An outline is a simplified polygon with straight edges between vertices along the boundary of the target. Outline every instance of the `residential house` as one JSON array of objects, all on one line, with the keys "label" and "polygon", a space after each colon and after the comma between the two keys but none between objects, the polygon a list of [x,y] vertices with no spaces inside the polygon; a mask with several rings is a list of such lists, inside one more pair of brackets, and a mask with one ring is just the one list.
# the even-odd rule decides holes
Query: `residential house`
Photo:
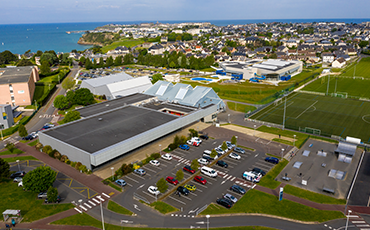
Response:
[{"label": "residential house", "polygon": [[153,55],[159,55],[163,54],[164,50],[164,47],[160,44],[156,44],[152,46],[148,49],[149,50],[147,51]]},{"label": "residential house", "polygon": [[342,58],[339,58],[332,62],[332,67],[335,68],[341,68],[346,64],[346,60],[345,62],[344,58],[340,57]]},{"label": "residential house", "polygon": [[332,63],[334,60],[334,55],[332,53],[326,52],[324,53],[322,53],[322,61],[328,63]]}]

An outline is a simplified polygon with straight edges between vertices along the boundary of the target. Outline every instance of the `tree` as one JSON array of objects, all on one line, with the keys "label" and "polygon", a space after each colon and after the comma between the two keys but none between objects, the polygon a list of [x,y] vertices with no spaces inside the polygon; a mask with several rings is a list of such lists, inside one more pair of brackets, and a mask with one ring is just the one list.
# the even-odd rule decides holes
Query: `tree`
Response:
[{"label": "tree", "polygon": [[192,137],[198,137],[198,131],[194,129],[189,129],[190,135]]},{"label": "tree", "polygon": [[66,123],[77,120],[81,118],[80,113],[77,111],[69,111],[66,115],[64,119],[63,118],[63,123]]},{"label": "tree", "polygon": [[56,202],[57,200],[58,192],[57,188],[55,188],[52,186],[50,186],[47,192],[47,198],[48,202]]},{"label": "tree", "polygon": [[22,124],[20,124],[18,130],[20,138],[21,137],[25,137],[29,134],[28,133],[24,125]]},{"label": "tree", "polygon": [[0,158],[0,178],[8,178],[10,175],[10,166],[8,162],[7,162],[2,158]]},{"label": "tree", "polygon": [[40,58],[40,63],[45,62],[43,61],[47,61],[50,64],[48,65],[52,65],[56,63],[58,59],[54,51],[50,52],[50,51],[43,53]]},{"label": "tree", "polygon": [[114,62],[112,56],[111,56],[106,59],[106,63],[105,66],[108,67],[113,66]]},{"label": "tree", "polygon": [[63,95],[57,95],[55,99],[53,105],[54,103],[54,107],[58,109],[63,109],[68,108],[69,104],[69,102],[65,96]]},{"label": "tree", "polygon": [[123,63],[126,64],[130,64],[134,63],[134,59],[133,55],[129,53],[130,54],[126,54],[123,58]]},{"label": "tree", "polygon": [[164,80],[162,74],[158,73],[159,74],[154,74],[152,77],[152,84],[154,84],[158,81],[160,80]]},{"label": "tree", "polygon": [[184,174],[182,169],[179,169],[176,174],[176,178],[179,182],[180,181],[184,178]]},{"label": "tree", "polygon": [[34,64],[28,59],[21,59],[19,62],[18,60],[17,67],[22,66],[33,66]]},{"label": "tree", "polygon": [[358,45],[362,48],[363,48],[369,45],[369,41],[361,41]]},{"label": "tree", "polygon": [[88,69],[88,70],[93,68],[93,64],[89,58],[86,58],[85,62],[84,63],[85,68]]},{"label": "tree", "polygon": [[90,91],[89,89],[85,88],[81,88],[75,91],[75,104],[82,105],[88,105],[93,104],[95,100],[94,101],[94,96]]},{"label": "tree", "polygon": [[117,66],[123,65],[122,64],[122,56],[117,56],[114,61],[114,65]]},{"label": "tree", "polygon": [[232,144],[236,145],[237,141],[236,135],[235,137],[234,135],[231,139],[231,144]]},{"label": "tree", "polygon": [[224,141],[221,147],[221,148],[224,152],[228,147],[225,141]]},{"label": "tree", "polygon": [[190,167],[196,171],[199,169],[199,161],[198,163],[197,159],[193,159],[193,160]]},{"label": "tree", "polygon": [[15,147],[14,143],[10,143],[8,142],[5,147],[8,151],[9,150],[10,153],[13,153],[16,148]]},{"label": "tree", "polygon": [[14,61],[17,61],[18,59],[18,57],[9,51],[7,50],[6,50],[0,53],[0,64],[8,64]]},{"label": "tree", "polygon": [[156,185],[158,189],[161,193],[166,193],[164,192],[168,189],[168,185],[165,179],[163,178],[161,178],[156,184]]},{"label": "tree", "polygon": [[45,75],[50,73],[51,72],[50,67],[50,66],[49,62],[45,60],[46,61],[41,62],[40,70],[41,74]]},{"label": "tree", "polygon": [[67,100],[70,104],[71,105],[75,104],[75,92],[73,91],[68,91],[66,95],[66,98]]},{"label": "tree", "polygon": [[27,190],[33,191],[36,192],[41,192],[45,191],[51,186],[52,186],[56,178],[57,173],[50,168],[50,167],[45,166],[41,166],[37,168],[26,174],[23,178],[23,187]]},{"label": "tree", "polygon": [[214,148],[211,152],[210,156],[211,158],[215,158],[217,155],[218,154],[216,150]]},{"label": "tree", "polygon": [[64,79],[62,83],[62,85],[63,89],[68,90],[72,89],[74,87],[75,83],[74,79],[73,79],[69,77],[68,77]]}]

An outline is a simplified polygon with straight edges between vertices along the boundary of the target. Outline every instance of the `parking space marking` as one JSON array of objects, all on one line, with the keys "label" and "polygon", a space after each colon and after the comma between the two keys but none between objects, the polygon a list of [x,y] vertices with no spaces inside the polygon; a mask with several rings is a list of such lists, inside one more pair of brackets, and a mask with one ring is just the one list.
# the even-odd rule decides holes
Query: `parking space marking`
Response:
[{"label": "parking space marking", "polygon": [[197,184],[196,186],[200,186],[204,188],[209,188],[206,186],[201,184]]},{"label": "parking space marking", "polygon": [[233,177],[230,181],[234,181],[236,178],[237,177]]},{"label": "parking space marking", "polygon": [[235,166],[239,164],[235,162],[229,162],[226,160],[225,162],[228,164],[235,165]]},{"label": "parking space marking", "polygon": [[204,175],[205,178],[215,181],[217,181],[217,179]]},{"label": "parking space marking", "polygon": [[140,183],[136,180],[131,178],[132,177],[125,176],[125,178],[127,178],[137,183]]},{"label": "parking space marking", "polygon": [[234,159],[230,157],[228,157],[227,160],[230,160],[240,163],[240,160],[242,159],[238,160]]},{"label": "parking space marking", "polygon": [[192,192],[189,193],[195,196],[196,196],[198,195]]},{"label": "parking space marking", "polygon": [[131,187],[133,187],[133,184],[132,186],[129,182],[128,184],[126,180],[126,184],[130,186]]},{"label": "parking space marking", "polygon": [[229,180],[232,176],[231,174],[226,180]]},{"label": "parking space marking", "polygon": [[147,167],[145,167],[145,170],[151,171],[152,172],[157,173],[157,172]]},{"label": "parking space marking", "polygon": [[229,175],[227,174],[226,174],[222,177],[225,178]]},{"label": "parking space marking", "polygon": [[142,191],[143,193],[155,199],[155,196],[154,196],[150,194],[145,191]]},{"label": "parking space marking", "polygon": [[82,211],[81,211],[76,207],[74,208],[77,212],[82,213]]},{"label": "parking space marking", "polygon": [[186,199],[191,201],[192,199],[187,196],[184,195],[180,196]]},{"label": "parking space marking", "polygon": [[186,203],[174,198],[171,196],[168,197],[182,204],[186,205]]},{"label": "parking space marking", "polygon": [[87,211],[87,209],[81,205],[79,205],[79,207],[86,211]]},{"label": "parking space marking", "polygon": [[142,176],[137,175],[133,173],[129,174],[135,176],[138,178],[140,178],[140,179],[144,180],[146,179]]},{"label": "parking space marking", "polygon": [[196,191],[203,192],[203,191],[198,188],[197,187]]}]

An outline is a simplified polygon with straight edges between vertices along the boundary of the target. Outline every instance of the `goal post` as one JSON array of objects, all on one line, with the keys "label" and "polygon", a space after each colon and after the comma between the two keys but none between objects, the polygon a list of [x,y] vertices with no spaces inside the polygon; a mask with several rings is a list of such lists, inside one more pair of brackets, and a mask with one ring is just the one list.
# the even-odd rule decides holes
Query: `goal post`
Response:
[{"label": "goal post", "polygon": [[331,93],[331,96],[333,97],[346,98],[344,99],[348,98],[348,93],[346,92],[337,92],[335,93]]},{"label": "goal post", "polygon": [[321,135],[321,131],[320,129],[310,128],[312,127],[307,127],[303,128],[299,127],[299,131],[302,131],[303,132],[317,135]]}]

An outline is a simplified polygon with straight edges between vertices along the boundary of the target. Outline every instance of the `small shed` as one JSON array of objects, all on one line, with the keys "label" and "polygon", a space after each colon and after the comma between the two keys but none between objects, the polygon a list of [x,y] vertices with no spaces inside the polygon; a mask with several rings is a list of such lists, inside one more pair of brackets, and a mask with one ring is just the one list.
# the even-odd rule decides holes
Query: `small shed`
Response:
[{"label": "small shed", "polygon": [[10,217],[15,218],[13,217],[17,218],[21,218],[21,210],[12,210],[8,209],[6,210],[2,213],[3,215],[4,221],[6,221],[9,217],[9,215],[13,215]]}]

